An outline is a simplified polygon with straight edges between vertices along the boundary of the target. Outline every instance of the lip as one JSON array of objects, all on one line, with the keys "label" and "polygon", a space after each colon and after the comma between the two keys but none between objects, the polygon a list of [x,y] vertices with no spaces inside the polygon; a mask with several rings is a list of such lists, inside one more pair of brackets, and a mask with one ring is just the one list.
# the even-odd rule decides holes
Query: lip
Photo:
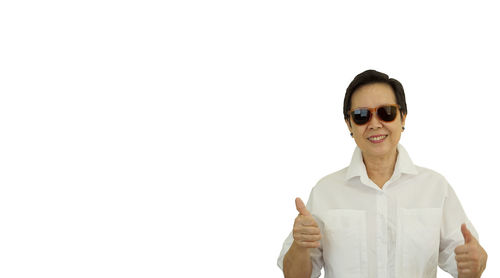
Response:
[{"label": "lip", "polygon": [[[388,136],[388,134],[379,134],[377,135],[369,136],[367,139],[369,142],[377,144],[378,143],[380,143],[384,141]],[[380,137],[381,136],[385,136],[385,137],[379,140],[370,140],[370,138]]]}]

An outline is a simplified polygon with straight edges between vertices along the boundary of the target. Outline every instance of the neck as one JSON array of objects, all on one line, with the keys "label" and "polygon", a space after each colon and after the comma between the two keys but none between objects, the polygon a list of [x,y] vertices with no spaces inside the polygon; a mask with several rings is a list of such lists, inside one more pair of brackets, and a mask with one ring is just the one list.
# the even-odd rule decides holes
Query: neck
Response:
[{"label": "neck", "polygon": [[381,188],[382,188],[385,183],[391,178],[394,171],[395,166],[398,153],[397,148],[395,150],[383,156],[373,156],[363,155],[363,161],[365,165],[368,176],[371,180]]}]

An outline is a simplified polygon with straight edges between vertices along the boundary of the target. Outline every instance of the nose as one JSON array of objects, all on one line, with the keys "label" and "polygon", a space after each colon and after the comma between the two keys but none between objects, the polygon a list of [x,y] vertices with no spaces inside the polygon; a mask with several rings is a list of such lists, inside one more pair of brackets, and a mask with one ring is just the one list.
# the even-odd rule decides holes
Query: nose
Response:
[{"label": "nose", "polygon": [[375,113],[373,114],[372,115],[370,120],[367,124],[369,129],[375,129],[382,128],[383,126],[381,121]]}]

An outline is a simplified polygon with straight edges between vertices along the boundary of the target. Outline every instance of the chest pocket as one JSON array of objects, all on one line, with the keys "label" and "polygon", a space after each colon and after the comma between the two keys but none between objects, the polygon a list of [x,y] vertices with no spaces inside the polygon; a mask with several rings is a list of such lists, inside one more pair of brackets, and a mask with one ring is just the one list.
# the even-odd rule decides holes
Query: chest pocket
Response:
[{"label": "chest pocket", "polygon": [[436,277],[439,251],[441,218],[442,214],[440,208],[431,208],[409,209],[399,208],[398,213],[399,219],[397,257],[399,269],[397,276],[405,278]]},{"label": "chest pocket", "polygon": [[327,211],[323,218],[324,227],[323,234],[323,255],[325,263],[328,265],[325,270],[334,272],[331,277],[337,277],[354,278],[367,277],[367,246],[366,223],[366,212],[359,210],[337,209]]}]

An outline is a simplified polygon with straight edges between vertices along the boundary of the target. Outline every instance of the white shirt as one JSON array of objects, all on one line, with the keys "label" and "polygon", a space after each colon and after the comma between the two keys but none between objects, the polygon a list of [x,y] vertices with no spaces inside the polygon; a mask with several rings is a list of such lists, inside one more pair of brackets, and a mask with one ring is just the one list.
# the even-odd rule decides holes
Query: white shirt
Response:
[{"label": "white shirt", "polygon": [[[405,149],[398,144],[398,155],[393,175],[381,189],[368,178],[360,149],[356,148],[349,166],[320,180],[312,190],[306,206],[316,220],[321,230],[322,237],[320,248],[310,249],[313,268],[311,277],[320,277],[321,267],[325,267],[325,278],[436,278],[437,266],[449,273],[454,277],[458,277],[454,248],[465,243],[461,231],[461,224],[465,223],[477,239],[477,232],[467,218],[455,193],[444,177],[434,171],[414,165]],[[291,232],[284,244],[278,260],[279,267],[283,270],[283,258],[294,240]]]}]

